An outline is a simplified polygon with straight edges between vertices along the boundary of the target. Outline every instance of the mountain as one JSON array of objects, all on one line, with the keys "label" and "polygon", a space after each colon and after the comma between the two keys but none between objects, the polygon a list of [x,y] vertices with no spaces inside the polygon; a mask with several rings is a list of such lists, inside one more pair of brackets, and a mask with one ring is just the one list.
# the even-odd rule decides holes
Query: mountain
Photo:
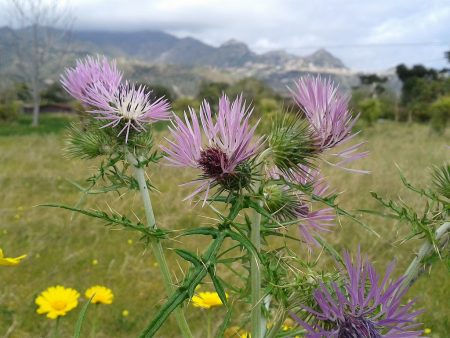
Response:
[{"label": "mountain", "polygon": [[315,67],[327,68],[331,68],[331,69],[335,68],[339,69],[342,68],[346,68],[342,61],[336,57],[326,50],[322,48],[318,50],[312,54],[304,58],[305,62]]},{"label": "mountain", "polygon": [[[74,31],[71,35],[70,53],[68,58],[70,63],[76,58],[82,57],[87,54],[102,54],[118,59],[120,66],[125,68],[126,75],[134,79],[144,80],[146,78],[171,87],[181,94],[194,95],[196,90],[196,86],[203,81],[234,81],[240,78],[250,76],[263,80],[280,92],[285,93],[287,84],[302,74],[309,73],[322,73],[337,79],[345,89],[357,83],[356,74],[345,66],[343,62],[324,49],[320,49],[312,54],[305,56],[299,56],[282,51],[272,51],[261,54],[255,53],[245,43],[234,40],[230,40],[217,47],[212,46],[191,37],[180,38],[161,31],[145,30],[134,32],[85,31]],[[2,27],[0,31],[0,72],[6,68],[12,73],[11,68],[14,64],[13,52],[14,34],[26,34],[26,31],[13,31],[7,27]],[[55,72],[51,72],[48,77],[54,77]],[[61,43],[60,48],[68,48]]]}]

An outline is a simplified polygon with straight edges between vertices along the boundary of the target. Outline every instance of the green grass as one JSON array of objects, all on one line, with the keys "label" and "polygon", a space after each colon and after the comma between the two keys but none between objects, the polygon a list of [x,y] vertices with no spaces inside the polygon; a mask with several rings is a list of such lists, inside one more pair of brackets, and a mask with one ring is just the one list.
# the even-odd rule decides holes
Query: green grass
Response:
[{"label": "green grass", "polygon": [[[61,210],[49,209],[35,206],[44,203],[58,203],[74,205],[80,196],[67,179],[81,182],[95,170],[96,163],[67,159],[63,154],[64,134],[59,131],[69,122],[67,117],[43,116],[40,131],[31,130],[22,119],[16,126],[16,133],[6,126],[0,126],[0,185],[2,189],[0,200],[0,246],[9,257],[27,253],[27,259],[17,267],[0,267],[0,334],[8,333],[10,337],[44,337],[55,323],[36,313],[35,296],[49,286],[59,284],[77,289],[83,294],[85,289],[94,284],[106,285],[113,289],[115,296],[113,305],[90,306],[83,333],[88,336],[93,311],[99,315],[97,337],[135,337],[165,300],[158,269],[151,254],[140,242],[137,234],[105,227],[99,221]],[[337,191],[343,193],[338,202],[347,209],[373,208],[378,207],[368,193],[372,190],[391,198],[400,196],[420,208],[424,207],[422,202],[402,187],[395,162],[410,181],[422,186],[429,184],[430,166],[448,160],[449,150],[444,146],[449,134],[438,136],[430,133],[427,126],[384,123],[365,130],[361,136],[368,141],[369,157],[354,164],[359,168],[371,169],[372,175],[357,175],[329,167],[323,167],[331,185]],[[397,259],[397,276],[405,269],[421,242],[416,240],[400,246],[399,241],[407,230],[405,226],[389,220],[361,215],[382,237],[377,238],[345,218],[326,238],[340,250],[344,248],[355,250],[360,242],[362,250],[374,259],[377,267],[383,269],[391,259]],[[161,192],[152,196],[158,224],[169,229],[178,230],[211,223],[207,211],[182,201],[188,190],[179,188],[178,184],[193,178],[192,172],[159,166],[147,173]],[[448,302],[450,295],[448,273],[444,264],[438,264],[431,270],[431,277],[423,276],[414,286],[408,296],[417,297],[419,306],[427,309],[421,318],[433,331],[432,337],[447,337],[450,330]],[[111,207],[132,217],[143,218],[144,214],[138,194],[128,193],[124,195],[93,196],[84,206],[106,210]],[[204,337],[205,312],[188,306],[187,316],[197,337]],[[208,241],[204,237],[181,242],[173,240],[165,244],[171,248],[182,247],[195,252],[203,250]],[[71,337],[80,307],[63,317],[61,323],[62,337]],[[181,279],[186,266],[170,249],[168,254],[173,274]],[[157,337],[178,337],[178,331],[172,317]],[[225,309],[213,309],[213,325],[219,325]],[[212,286],[207,282],[201,289],[212,290]],[[129,311],[129,317],[122,317],[121,312],[125,309]]]},{"label": "green grass", "polygon": [[48,134],[59,133],[63,131],[71,121],[73,121],[77,119],[76,115],[60,114],[41,114],[40,118],[40,122],[39,126],[31,128],[32,119],[30,115],[21,115],[18,120],[11,123],[0,123],[0,137],[5,136],[17,136],[35,134],[41,135]]}]

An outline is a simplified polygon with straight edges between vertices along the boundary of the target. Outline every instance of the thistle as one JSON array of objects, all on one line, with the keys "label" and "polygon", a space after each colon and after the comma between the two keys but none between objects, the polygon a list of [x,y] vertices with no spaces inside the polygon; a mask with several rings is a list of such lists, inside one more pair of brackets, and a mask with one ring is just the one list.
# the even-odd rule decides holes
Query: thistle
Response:
[{"label": "thistle", "polygon": [[131,131],[139,132],[146,131],[145,125],[160,121],[169,119],[169,112],[170,106],[167,100],[160,98],[151,103],[150,96],[151,92],[144,86],[137,86],[126,83],[119,86],[115,92],[110,94],[101,83],[88,88],[87,95],[94,108],[88,112],[95,114],[95,119],[109,121],[102,128],[108,127],[119,128],[120,130],[117,136],[125,134],[125,143],[127,143]]},{"label": "thistle", "polygon": [[201,192],[205,192],[205,202],[211,188],[219,185],[222,189],[230,192],[250,188],[252,175],[250,159],[256,154],[263,142],[263,137],[259,138],[256,142],[251,143],[257,124],[250,128],[249,121],[252,111],[242,100],[242,96],[237,97],[232,103],[225,95],[220,98],[217,118],[213,119],[209,103],[204,101],[200,108],[200,122],[195,110],[189,107],[189,118],[185,112],[184,121],[176,115],[170,128],[172,140],[167,140],[170,146],[161,148],[168,154],[167,159],[170,165],[181,167],[191,167],[200,170],[199,186],[188,198],[192,197]]},{"label": "thistle", "polygon": [[[348,106],[349,97],[340,93],[337,86],[330,80],[323,79],[319,76],[316,77],[306,76],[297,81],[295,90],[290,89],[294,99],[304,114],[310,125],[315,141],[315,145],[318,151],[323,152],[332,148],[345,144],[354,138],[358,133],[352,134],[352,129],[359,117],[359,114],[354,118]],[[355,153],[364,142],[360,142],[332,155],[339,157],[341,161],[335,165],[341,167],[347,163],[359,159],[368,155],[368,152]],[[358,172],[367,172],[360,170],[351,170]]]},{"label": "thistle", "polygon": [[414,322],[420,311],[411,311],[415,301],[410,301],[403,305],[399,304],[407,289],[401,289],[403,278],[390,282],[390,278],[394,268],[394,263],[390,264],[382,280],[376,272],[373,266],[367,259],[363,260],[358,252],[356,259],[353,263],[349,255],[345,253],[346,280],[343,287],[339,288],[336,283],[332,283],[332,287],[328,288],[323,284],[314,292],[314,298],[317,304],[317,310],[303,305],[304,310],[312,316],[312,320],[307,322],[295,315],[296,321],[307,330],[307,337],[316,338],[322,337],[351,338],[372,338],[383,337],[388,338],[421,337],[422,331],[417,329],[421,324]]},{"label": "thistle", "polygon": [[117,136],[124,135],[125,143],[127,143],[131,132],[137,133],[146,131],[145,125],[164,120],[168,120],[170,106],[167,100],[162,97],[152,101],[150,96],[151,92],[144,86],[136,86],[127,82],[121,84],[122,74],[117,70],[115,62],[109,63],[105,57],[94,59],[89,57],[83,61],[78,61],[76,68],[69,68],[61,78],[61,83],[68,93],[85,105],[90,113],[98,120],[108,122],[100,127],[103,128],[110,127],[119,129]]},{"label": "thistle", "polygon": [[83,60],[77,60],[75,68],[67,68],[61,78],[61,83],[66,91],[73,97],[86,105],[90,105],[91,103],[88,94],[89,89],[99,84],[101,84],[104,90],[112,96],[117,90],[122,80],[122,73],[118,71],[115,61],[109,62],[106,57],[97,56],[96,58],[89,56]]}]

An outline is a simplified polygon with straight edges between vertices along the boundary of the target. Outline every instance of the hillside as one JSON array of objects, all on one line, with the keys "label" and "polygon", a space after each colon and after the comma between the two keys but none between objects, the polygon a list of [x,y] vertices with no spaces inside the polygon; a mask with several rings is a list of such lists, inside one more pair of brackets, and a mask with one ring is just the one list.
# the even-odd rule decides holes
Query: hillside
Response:
[{"label": "hillside", "polygon": [[[346,67],[342,61],[323,49],[306,56],[298,56],[282,51],[272,51],[262,54],[255,53],[245,43],[234,40],[230,40],[217,47],[212,46],[190,37],[180,38],[161,31],[146,30],[134,32],[82,31],[72,32],[70,42],[60,41],[56,48],[69,51],[64,60],[53,60],[59,66],[58,70],[53,68],[45,74],[45,79],[54,81],[64,66],[72,64],[75,59],[90,54],[103,54],[117,59],[126,70],[126,75],[135,80],[157,83],[168,86],[181,95],[195,95],[198,85],[204,81],[214,81],[231,82],[244,77],[254,77],[262,80],[281,93],[286,93],[286,86],[299,76],[306,73],[321,73],[337,79],[344,88],[349,88],[358,83],[357,74]],[[16,31],[4,26],[0,31],[0,72],[14,79],[18,65],[14,61],[15,44],[18,39],[30,33],[26,30]],[[42,34],[58,35],[58,30],[42,28]]]}]

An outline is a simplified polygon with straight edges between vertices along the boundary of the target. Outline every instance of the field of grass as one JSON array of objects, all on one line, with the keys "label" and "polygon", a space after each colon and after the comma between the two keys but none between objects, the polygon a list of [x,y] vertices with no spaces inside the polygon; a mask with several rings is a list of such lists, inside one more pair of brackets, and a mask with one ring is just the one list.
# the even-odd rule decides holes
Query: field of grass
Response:
[{"label": "field of grass", "polygon": [[[39,204],[55,202],[74,206],[80,196],[68,179],[80,183],[94,172],[97,163],[69,159],[64,156],[64,134],[61,127],[55,133],[49,133],[48,122],[58,126],[67,123],[68,118],[46,117],[43,121],[43,132],[33,132],[23,123],[13,127],[0,125],[0,246],[8,256],[29,255],[18,267],[0,268],[0,337],[45,337],[55,323],[36,313],[35,297],[49,286],[58,284],[75,288],[81,293],[91,285],[99,284],[109,286],[115,294],[113,305],[91,306],[84,332],[88,338],[92,319],[98,316],[96,337],[136,337],[165,299],[158,269],[150,251],[146,250],[136,234],[103,226],[101,222],[62,210],[34,207]],[[337,191],[343,193],[338,200],[342,207],[352,210],[378,207],[368,191],[374,191],[391,198],[401,197],[423,209],[423,203],[403,188],[395,164],[399,166],[410,181],[421,186],[428,185],[430,176],[430,166],[449,159],[450,151],[444,145],[449,143],[449,134],[439,136],[430,133],[428,126],[399,124],[386,121],[364,130],[360,137],[368,141],[366,147],[370,152],[369,158],[357,162],[356,167],[372,170],[372,175],[357,175],[328,167],[323,168],[331,185]],[[407,230],[406,226],[389,220],[361,215],[382,237],[377,238],[345,218],[326,238],[340,250],[344,248],[355,250],[360,242],[362,250],[375,260],[376,266],[382,269],[394,258],[397,262],[397,276],[403,272],[421,243],[419,239],[400,246],[399,241]],[[208,212],[182,201],[188,190],[179,188],[178,184],[193,178],[191,172],[161,166],[147,173],[161,193],[153,195],[154,207],[159,226],[171,229],[184,229],[209,223]],[[422,276],[407,296],[418,299],[418,305],[426,310],[421,319],[432,332],[430,336],[445,338],[450,331],[450,311],[448,307],[450,296],[449,274],[443,263],[434,266],[430,277]],[[139,195],[130,193],[120,196],[114,194],[90,197],[84,206],[106,210],[111,207],[132,217],[144,218]],[[205,311],[188,306],[187,316],[196,337],[204,337]],[[61,319],[61,337],[71,337],[79,308]],[[204,238],[189,241],[165,243],[171,247],[182,247],[192,251],[202,251],[207,242]],[[187,266],[179,260],[174,253],[168,252],[172,273],[181,279]],[[159,333],[158,337],[178,337],[178,332],[172,317]],[[213,309],[213,323],[219,325],[225,309]],[[207,283],[201,286],[203,290],[213,290],[212,286]],[[129,312],[128,316],[121,315],[124,310]]]}]

